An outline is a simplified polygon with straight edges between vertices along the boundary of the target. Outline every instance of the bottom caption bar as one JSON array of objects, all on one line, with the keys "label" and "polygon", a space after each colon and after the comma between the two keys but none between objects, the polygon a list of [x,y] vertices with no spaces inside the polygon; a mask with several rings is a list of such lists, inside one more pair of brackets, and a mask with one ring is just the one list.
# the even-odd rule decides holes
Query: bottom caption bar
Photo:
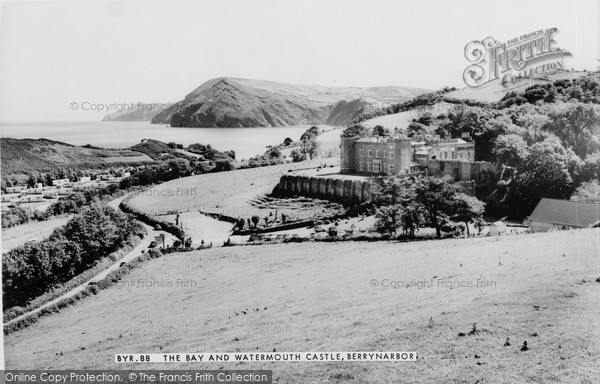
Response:
[{"label": "bottom caption bar", "polygon": [[120,370],[101,371],[97,370],[4,370],[2,374],[2,384],[15,382],[24,383],[63,384],[68,383],[72,384],[105,383],[157,383],[161,384],[182,383],[225,384],[229,383],[242,384],[272,384],[272,370],[167,370],[163,371],[147,370],[142,371]]},{"label": "bottom caption bar", "polygon": [[239,362],[325,362],[348,361],[392,362],[417,361],[417,352],[409,352],[386,351],[384,352],[257,352],[247,353],[243,352],[237,353],[162,353],[130,354],[124,353],[115,355],[115,363],[175,363],[230,362],[234,363]]}]

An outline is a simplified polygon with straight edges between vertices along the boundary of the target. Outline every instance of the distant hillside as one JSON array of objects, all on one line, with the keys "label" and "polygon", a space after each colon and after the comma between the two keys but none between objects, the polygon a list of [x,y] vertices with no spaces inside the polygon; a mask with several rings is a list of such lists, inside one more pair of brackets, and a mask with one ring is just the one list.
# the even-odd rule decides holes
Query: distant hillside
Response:
[{"label": "distant hillside", "polygon": [[142,153],[130,150],[115,150],[75,146],[65,143],[44,139],[23,139],[1,138],[0,142],[1,156],[1,170],[2,176],[30,174],[36,172],[50,172],[59,168],[78,170],[100,169],[112,166],[135,165],[154,162],[151,158]]},{"label": "distant hillside", "polygon": [[102,121],[152,121],[153,117],[169,106],[173,103],[160,103],[138,104],[132,103],[131,105],[132,109],[123,110],[123,111],[111,113],[103,117]]},{"label": "distant hillside", "polygon": [[368,88],[312,86],[290,84],[267,81],[230,78],[216,78],[206,82],[186,96],[184,100],[159,113],[152,119],[152,123],[166,123],[172,126],[193,127],[244,127],[285,126],[309,124],[328,124],[343,125],[365,110],[367,103],[399,103],[426,92],[426,90],[401,87],[374,87]]},{"label": "distant hillside", "polygon": [[[596,72],[563,71],[538,77],[524,79],[513,86],[506,88],[498,83],[490,84],[480,88],[444,88],[435,92],[425,93],[402,103],[391,104],[385,108],[375,109],[367,109],[352,120],[352,123],[361,123],[367,126],[381,125],[389,129],[400,128],[405,128],[412,119],[417,118],[426,112],[436,115],[442,114],[454,109],[458,109],[464,106],[491,108],[505,108],[506,100],[518,95],[523,95],[533,88],[542,89],[555,87],[559,99],[566,101],[572,96],[562,94],[564,88],[573,81],[585,80],[597,81],[600,77]],[[572,95],[577,100],[581,98],[576,95]],[[539,102],[548,103],[547,99]],[[524,98],[519,103],[525,102]]]},{"label": "distant hillside", "polygon": [[522,93],[528,88],[537,84],[547,84],[552,83],[558,80],[574,80],[589,73],[584,72],[570,71],[572,72],[563,71],[543,76],[524,79],[509,87],[507,89],[498,82],[489,84],[480,88],[471,88],[467,87],[450,92],[447,95],[448,97],[461,100],[467,99],[482,102],[499,102],[507,93],[512,92]]}]

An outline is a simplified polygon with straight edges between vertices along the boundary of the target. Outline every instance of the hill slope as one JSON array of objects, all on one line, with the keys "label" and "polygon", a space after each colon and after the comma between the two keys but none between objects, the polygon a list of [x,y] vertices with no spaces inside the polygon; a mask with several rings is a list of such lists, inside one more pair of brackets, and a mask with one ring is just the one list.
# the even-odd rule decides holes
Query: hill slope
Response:
[{"label": "hill slope", "polygon": [[[206,82],[186,96],[183,100],[158,114],[152,119],[152,123],[169,123],[173,126],[198,127],[245,127],[284,126],[308,124],[343,123],[357,114],[358,110],[369,102],[401,102],[425,92],[425,90],[399,87],[373,87],[369,88],[312,86],[290,84],[267,81],[232,78],[216,78]],[[356,100],[349,109],[337,104],[342,100],[347,101]]]},{"label": "hill slope", "polygon": [[[417,351],[420,360],[413,363],[347,363],[292,363],[276,362],[225,364],[224,369],[271,369],[280,383],[338,382],[339,376],[349,383],[402,382],[413,383],[489,382],[524,383],[555,382],[592,382],[600,373],[597,318],[598,319],[600,228],[529,235],[406,243],[312,243],[220,248],[165,256],[148,262],[117,285],[57,314],[41,319],[39,323],[5,337],[6,368],[77,368],[98,369],[114,367],[113,354],[126,351],[139,353],[202,352],[338,351]],[[384,279],[399,281],[434,281],[432,287],[395,289],[381,286]],[[128,364],[121,369],[190,369],[190,363],[142,365]],[[478,280],[495,281],[493,286],[449,288],[446,283]],[[135,286],[157,281],[174,283],[168,287]],[[201,363],[196,369],[217,369],[222,363]],[[528,351],[520,351],[524,341],[528,342]],[[176,281],[191,282],[187,286],[175,285]]]},{"label": "hill slope", "polygon": [[32,172],[50,172],[58,168],[77,169],[101,169],[109,166],[132,165],[154,162],[151,158],[141,153],[129,150],[116,150],[82,147],[45,139],[24,139],[2,138],[0,142],[1,154],[1,166],[2,176],[28,174]]}]

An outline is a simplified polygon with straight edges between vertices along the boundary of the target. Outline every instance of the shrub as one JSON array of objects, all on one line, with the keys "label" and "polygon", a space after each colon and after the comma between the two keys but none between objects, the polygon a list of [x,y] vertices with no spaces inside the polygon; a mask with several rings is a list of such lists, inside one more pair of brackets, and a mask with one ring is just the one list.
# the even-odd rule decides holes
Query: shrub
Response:
[{"label": "shrub", "polygon": [[50,289],[67,281],[91,267],[99,260],[107,256],[124,245],[128,238],[139,230],[139,226],[132,217],[106,206],[92,205],[73,218],[64,226],[55,230],[48,238],[40,242],[27,244],[12,250],[5,254],[2,268],[3,284],[3,300],[5,308],[26,305],[28,301],[42,294]]}]

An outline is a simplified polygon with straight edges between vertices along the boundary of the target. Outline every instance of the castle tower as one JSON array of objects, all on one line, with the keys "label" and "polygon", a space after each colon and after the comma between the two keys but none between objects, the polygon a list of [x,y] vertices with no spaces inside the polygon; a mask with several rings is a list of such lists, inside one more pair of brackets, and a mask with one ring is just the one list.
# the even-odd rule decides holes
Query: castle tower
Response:
[{"label": "castle tower", "polygon": [[341,139],[341,150],[340,173],[351,173],[355,171],[355,145],[356,137],[344,137],[342,134]]}]

